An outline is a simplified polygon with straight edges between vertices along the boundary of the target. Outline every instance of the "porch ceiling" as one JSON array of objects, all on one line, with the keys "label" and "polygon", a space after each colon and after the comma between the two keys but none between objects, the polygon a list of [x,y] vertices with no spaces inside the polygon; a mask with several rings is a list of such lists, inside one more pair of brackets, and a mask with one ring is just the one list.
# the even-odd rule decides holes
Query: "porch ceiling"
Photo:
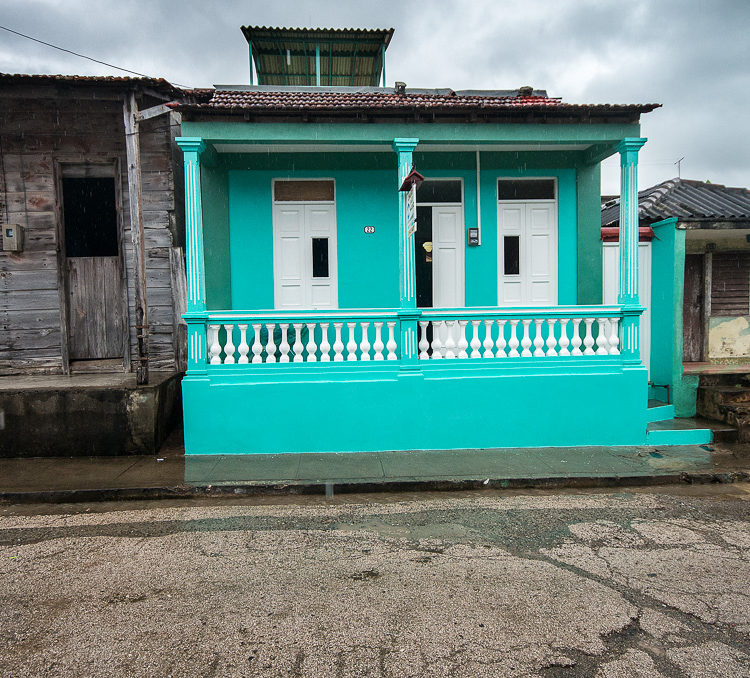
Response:
[{"label": "porch ceiling", "polygon": [[[336,144],[326,143],[310,144],[216,143],[212,145],[218,153],[283,153],[318,152],[394,152],[390,144]],[[517,144],[440,144],[420,143],[417,150],[421,152],[490,151],[576,151],[589,149],[593,144],[541,144],[537,143]]]}]

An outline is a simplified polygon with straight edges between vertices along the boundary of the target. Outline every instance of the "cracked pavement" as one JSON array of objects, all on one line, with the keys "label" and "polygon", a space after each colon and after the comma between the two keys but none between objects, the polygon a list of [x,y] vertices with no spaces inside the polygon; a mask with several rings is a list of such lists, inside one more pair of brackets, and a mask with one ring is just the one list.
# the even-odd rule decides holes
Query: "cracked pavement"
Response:
[{"label": "cracked pavement", "polygon": [[0,676],[365,676],[661,677],[750,676],[750,485],[635,489],[631,491],[421,493],[223,500],[142,502],[56,506],[0,506]]}]

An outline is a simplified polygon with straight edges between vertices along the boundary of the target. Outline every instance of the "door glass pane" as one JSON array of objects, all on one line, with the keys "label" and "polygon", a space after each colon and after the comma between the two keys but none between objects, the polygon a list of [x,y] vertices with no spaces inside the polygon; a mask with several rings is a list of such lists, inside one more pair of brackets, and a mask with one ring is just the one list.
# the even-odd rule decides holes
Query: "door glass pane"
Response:
[{"label": "door glass pane", "polygon": [[329,265],[328,242],[328,238],[312,238],[312,269],[314,278],[325,278],[329,277]]},{"label": "door glass pane", "polygon": [[118,232],[114,177],[82,178],[62,177],[63,215],[66,253],[66,257],[85,257],[118,256]]},{"label": "door glass pane", "polygon": [[287,201],[326,201],[330,202],[334,201],[334,182],[331,180],[318,180],[306,181],[291,180],[287,181],[274,181],[274,200],[278,202]]},{"label": "door glass pane", "polygon": [[503,244],[504,250],[504,275],[520,275],[520,236],[504,236],[504,240]]},{"label": "door glass pane", "polygon": [[417,190],[417,203],[461,203],[462,199],[461,192],[461,182],[458,180],[426,180],[421,184]]},{"label": "door glass pane", "polygon": [[555,187],[553,179],[498,179],[498,200],[530,200],[555,199]]}]

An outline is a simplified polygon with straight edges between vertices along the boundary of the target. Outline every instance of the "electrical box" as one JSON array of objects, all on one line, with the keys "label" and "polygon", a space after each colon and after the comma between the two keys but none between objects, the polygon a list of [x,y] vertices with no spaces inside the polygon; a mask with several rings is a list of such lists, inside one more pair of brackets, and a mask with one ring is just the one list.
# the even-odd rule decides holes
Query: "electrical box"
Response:
[{"label": "electrical box", "polygon": [[475,227],[470,227],[467,231],[467,242],[468,246],[479,246],[479,228]]},{"label": "electrical box", "polygon": [[6,224],[2,226],[2,235],[3,251],[21,252],[23,248],[23,227],[19,224]]}]

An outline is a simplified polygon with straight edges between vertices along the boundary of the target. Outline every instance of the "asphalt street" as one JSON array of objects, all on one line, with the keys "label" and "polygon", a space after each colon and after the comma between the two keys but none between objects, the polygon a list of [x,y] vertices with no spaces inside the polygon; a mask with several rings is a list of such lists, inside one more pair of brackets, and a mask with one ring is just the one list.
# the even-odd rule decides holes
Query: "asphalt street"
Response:
[{"label": "asphalt street", "polygon": [[44,506],[0,506],[0,676],[390,676],[657,677],[750,676],[750,484],[638,489],[625,491],[420,493],[191,501],[131,502]]}]

